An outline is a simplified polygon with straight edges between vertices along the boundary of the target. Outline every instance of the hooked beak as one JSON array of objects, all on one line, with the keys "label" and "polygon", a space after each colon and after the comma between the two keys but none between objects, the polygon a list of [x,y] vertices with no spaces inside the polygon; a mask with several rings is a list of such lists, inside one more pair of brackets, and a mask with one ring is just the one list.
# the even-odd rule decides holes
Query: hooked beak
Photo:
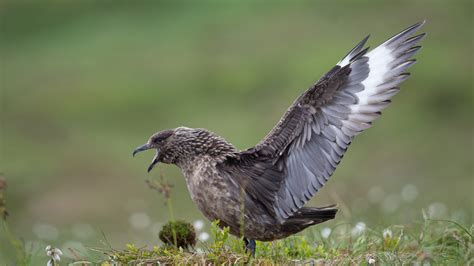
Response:
[{"label": "hooked beak", "polygon": [[[152,161],[147,170],[147,172],[150,172],[157,163],[158,163],[160,151],[159,149],[156,149],[156,153],[152,160]],[[150,145],[149,144],[145,144],[137,148],[133,151],[133,156],[134,156],[138,153],[143,151],[151,149]]]},{"label": "hooked beak", "polygon": [[139,147],[134,150],[132,156],[134,157],[137,153],[147,150],[151,148],[149,144],[147,144],[149,143],[145,144]]}]

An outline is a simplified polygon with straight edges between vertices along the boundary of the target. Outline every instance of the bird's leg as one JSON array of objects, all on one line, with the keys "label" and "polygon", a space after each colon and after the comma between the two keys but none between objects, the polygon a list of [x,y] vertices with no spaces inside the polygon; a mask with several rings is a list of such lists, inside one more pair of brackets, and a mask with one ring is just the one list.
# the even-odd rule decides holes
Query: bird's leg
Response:
[{"label": "bird's leg", "polygon": [[256,241],[252,239],[250,239],[244,238],[245,247],[245,251],[248,252],[250,252],[253,257],[255,256],[256,246]]}]

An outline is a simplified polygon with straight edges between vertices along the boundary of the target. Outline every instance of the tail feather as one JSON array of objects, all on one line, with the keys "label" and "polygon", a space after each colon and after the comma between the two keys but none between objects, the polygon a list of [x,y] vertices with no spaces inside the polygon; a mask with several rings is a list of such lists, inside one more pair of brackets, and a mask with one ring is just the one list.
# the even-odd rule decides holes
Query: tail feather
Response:
[{"label": "tail feather", "polygon": [[312,222],[309,224],[314,224],[321,223],[328,220],[334,219],[336,214],[338,210],[335,204],[330,206],[322,207],[304,207],[298,210],[289,220],[304,222],[309,223],[307,222]]},{"label": "tail feather", "polygon": [[324,222],[328,220],[334,219],[336,214],[338,210],[334,204],[330,206],[322,207],[304,207],[295,212],[293,216],[287,218],[283,224],[281,230],[286,233],[278,237],[280,238],[285,237],[299,232],[310,226]]}]

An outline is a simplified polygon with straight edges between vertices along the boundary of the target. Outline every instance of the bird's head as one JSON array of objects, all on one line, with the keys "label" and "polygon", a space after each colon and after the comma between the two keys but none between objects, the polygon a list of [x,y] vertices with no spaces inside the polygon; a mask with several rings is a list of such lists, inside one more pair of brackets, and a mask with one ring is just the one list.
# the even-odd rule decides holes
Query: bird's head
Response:
[{"label": "bird's head", "polygon": [[174,162],[175,156],[175,151],[174,147],[175,139],[175,129],[168,129],[166,130],[160,131],[152,135],[145,144],[138,147],[133,151],[133,156],[140,152],[152,149],[155,149],[156,153],[152,160],[151,164],[149,166],[147,171],[150,172],[156,164],[160,162],[170,164]]},{"label": "bird's head", "polygon": [[179,166],[182,163],[190,162],[192,160],[197,156],[205,154],[212,156],[218,159],[222,156],[235,152],[235,148],[229,143],[215,134],[204,129],[198,129],[183,127],[179,127],[177,128],[160,131],[152,135],[145,144],[137,148],[133,152],[134,157],[138,153],[146,150],[155,149],[156,153],[151,163],[148,168],[149,173],[157,163],[175,164]]}]

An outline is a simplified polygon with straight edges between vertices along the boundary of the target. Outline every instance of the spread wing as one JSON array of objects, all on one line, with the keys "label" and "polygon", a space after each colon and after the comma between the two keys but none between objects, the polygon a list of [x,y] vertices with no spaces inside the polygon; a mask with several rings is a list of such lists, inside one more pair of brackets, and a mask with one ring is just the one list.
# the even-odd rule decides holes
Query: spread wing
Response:
[{"label": "spread wing", "polygon": [[408,78],[409,74],[404,72],[416,61],[410,58],[421,48],[415,44],[426,34],[412,36],[425,22],[421,22],[408,28],[369,52],[364,47],[367,37],[354,48],[332,69],[311,87],[298,97],[279,122],[263,140],[254,147],[240,154],[239,159],[228,161],[220,168],[236,177],[244,185],[246,193],[253,201],[257,201],[278,218],[284,219],[290,216],[303,206],[327,181],[328,181],[354,137],[371,126],[372,122],[381,115],[381,111],[390,104],[390,100],[399,90],[399,84]]}]

